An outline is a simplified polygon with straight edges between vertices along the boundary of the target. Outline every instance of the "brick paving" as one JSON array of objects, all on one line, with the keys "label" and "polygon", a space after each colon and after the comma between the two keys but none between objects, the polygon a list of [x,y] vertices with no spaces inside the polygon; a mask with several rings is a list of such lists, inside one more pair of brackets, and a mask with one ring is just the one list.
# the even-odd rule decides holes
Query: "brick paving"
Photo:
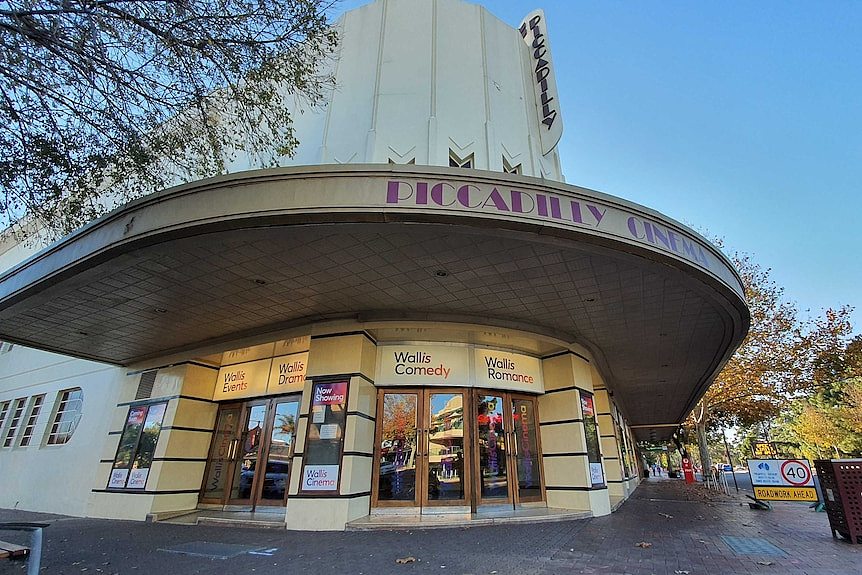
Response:
[{"label": "brick paving", "polygon": [[[238,573],[255,574],[310,574],[412,575],[422,573],[473,575],[630,574],[714,575],[751,574],[862,575],[862,546],[831,538],[826,514],[813,512],[806,504],[776,503],[772,511],[752,511],[741,497],[716,495],[698,486],[685,486],[681,481],[649,479],[614,515],[578,521],[416,531],[337,532],[315,533],[227,527],[189,526],[73,518],[0,510],[0,520],[48,520],[52,525],[45,531],[43,574],[143,574],[174,575]],[[265,554],[242,554],[222,560],[171,553],[160,550],[195,542],[206,542],[253,546]],[[769,543],[784,552],[778,555],[736,554],[722,537],[737,537],[745,544]],[[0,573],[25,573],[24,564],[0,560]],[[415,557],[417,562],[398,565],[396,558]],[[9,531],[0,538],[14,539]],[[651,544],[644,548],[635,546],[640,542]]]}]

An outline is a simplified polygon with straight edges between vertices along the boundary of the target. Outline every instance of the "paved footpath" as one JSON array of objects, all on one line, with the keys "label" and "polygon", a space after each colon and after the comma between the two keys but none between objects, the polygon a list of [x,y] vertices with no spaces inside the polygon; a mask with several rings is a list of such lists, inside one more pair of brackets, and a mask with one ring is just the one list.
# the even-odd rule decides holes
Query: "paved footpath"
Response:
[{"label": "paved footpath", "polygon": [[[122,574],[190,575],[195,574],[333,574],[372,575],[457,574],[461,575],[646,574],[702,575],[765,574],[862,575],[862,546],[831,538],[826,514],[813,512],[805,504],[777,503],[772,511],[751,511],[741,498],[707,493],[702,486],[685,486],[681,481],[649,479],[617,512],[607,517],[565,522],[431,530],[316,533],[259,529],[179,525],[72,518],[0,509],[0,520],[42,520],[52,523],[46,532],[42,573],[75,575]],[[0,573],[24,573],[24,563],[0,561]],[[184,549],[234,556],[222,559],[177,553]],[[21,535],[4,532],[0,537],[8,541]],[[413,557],[416,562],[400,563],[396,560]]]}]

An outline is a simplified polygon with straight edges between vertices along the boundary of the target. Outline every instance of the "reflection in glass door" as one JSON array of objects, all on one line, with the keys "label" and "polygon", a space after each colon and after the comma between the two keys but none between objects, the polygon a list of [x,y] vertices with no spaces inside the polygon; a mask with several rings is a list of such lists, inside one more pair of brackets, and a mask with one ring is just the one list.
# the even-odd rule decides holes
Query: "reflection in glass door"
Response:
[{"label": "reflection in glass door", "polygon": [[426,413],[424,420],[426,428],[423,452],[427,458],[427,473],[422,477],[427,477],[427,486],[423,506],[440,505],[466,505],[469,491],[465,476],[464,391],[428,391],[425,395]]},{"label": "reflection in glass door", "polygon": [[478,496],[476,505],[501,504],[517,504],[543,500],[543,494],[538,426],[535,400],[529,396],[481,391],[475,391],[477,470]]},{"label": "reflection in glass door", "polygon": [[259,504],[272,505],[283,505],[286,498],[292,464],[292,460],[299,406],[299,399],[291,400],[275,400],[275,405],[271,412],[271,420],[266,427],[271,430],[266,448],[265,455],[262,459],[265,463],[263,467],[265,475],[259,482],[259,486],[256,491]]},{"label": "reflection in glass door", "polygon": [[378,406],[377,461],[375,488],[376,499],[382,506],[415,506],[419,504],[417,485],[418,445],[418,427],[420,404],[420,395],[418,391],[409,392],[386,392],[380,394]]},{"label": "reflection in glass door", "polygon": [[488,395],[478,392],[475,399],[476,428],[477,426],[479,503],[504,503],[510,500],[508,455],[506,434],[509,423],[505,408],[503,395]]},{"label": "reflection in glass door", "polygon": [[516,496],[517,502],[536,501],[543,501],[541,467],[539,457],[538,421],[534,399],[526,396],[511,396],[514,436],[512,444],[515,463],[514,467],[517,471],[517,489]]},{"label": "reflection in glass door", "polygon": [[201,502],[223,502],[226,497],[229,476],[231,475],[234,462],[233,451],[238,445],[237,435],[240,425],[241,405],[229,405],[220,407],[210,449],[210,453],[201,494]]},{"label": "reflection in glass door", "polygon": [[299,398],[294,396],[222,405],[219,410],[200,498],[202,503],[211,503],[247,506],[266,505],[284,505],[288,486],[299,405]]},{"label": "reflection in glass door", "polygon": [[233,480],[228,503],[237,505],[250,504],[255,477],[258,468],[257,464],[260,454],[261,441],[263,437],[264,426],[266,422],[267,405],[265,403],[254,405],[245,405],[244,424],[238,443],[238,451],[237,464],[234,468]]},{"label": "reflection in glass door", "polygon": [[474,508],[485,505],[511,505],[544,500],[536,402],[532,397],[500,392],[464,389],[435,388],[431,389],[386,389],[379,392],[375,469],[373,481],[373,504],[377,507],[415,507],[460,506]]},{"label": "reflection in glass door", "polygon": [[375,471],[375,505],[383,507],[406,506],[418,507],[467,505],[470,491],[469,477],[464,474],[470,469],[465,463],[465,420],[464,416],[465,392],[461,390],[441,390],[388,390],[380,393],[377,450],[378,462]]}]

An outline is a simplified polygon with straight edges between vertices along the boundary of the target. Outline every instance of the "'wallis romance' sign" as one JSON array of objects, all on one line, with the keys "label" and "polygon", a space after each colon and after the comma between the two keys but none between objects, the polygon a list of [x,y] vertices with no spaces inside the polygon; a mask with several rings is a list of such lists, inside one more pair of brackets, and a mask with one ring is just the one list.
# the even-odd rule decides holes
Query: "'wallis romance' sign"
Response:
[{"label": "'wallis romance' sign", "polygon": [[462,211],[489,213],[505,216],[522,216],[575,227],[594,229],[632,241],[649,244],[661,250],[674,253],[707,269],[712,268],[706,252],[699,242],[669,227],[646,218],[592,200],[569,197],[558,194],[469,183],[454,183],[446,181],[418,181],[388,180],[386,194],[386,204],[392,206],[409,206],[452,209]]}]

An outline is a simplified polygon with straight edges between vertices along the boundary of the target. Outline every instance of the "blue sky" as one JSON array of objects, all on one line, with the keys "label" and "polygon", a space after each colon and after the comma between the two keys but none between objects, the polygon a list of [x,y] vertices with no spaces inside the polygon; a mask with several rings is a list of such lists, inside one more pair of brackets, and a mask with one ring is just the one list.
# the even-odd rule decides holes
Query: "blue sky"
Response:
[{"label": "blue sky", "polygon": [[[727,1],[718,3],[651,1],[495,0],[481,3],[514,28],[534,7],[546,10],[564,122],[560,153],[567,182],[615,195],[657,210],[709,236],[723,237],[729,250],[747,251],[761,265],[772,269],[772,278],[785,289],[786,298],[813,315],[843,304],[862,307],[862,99],[862,2]],[[854,313],[854,332],[862,332],[862,308]],[[351,0],[339,4],[345,10],[368,2]]]}]

